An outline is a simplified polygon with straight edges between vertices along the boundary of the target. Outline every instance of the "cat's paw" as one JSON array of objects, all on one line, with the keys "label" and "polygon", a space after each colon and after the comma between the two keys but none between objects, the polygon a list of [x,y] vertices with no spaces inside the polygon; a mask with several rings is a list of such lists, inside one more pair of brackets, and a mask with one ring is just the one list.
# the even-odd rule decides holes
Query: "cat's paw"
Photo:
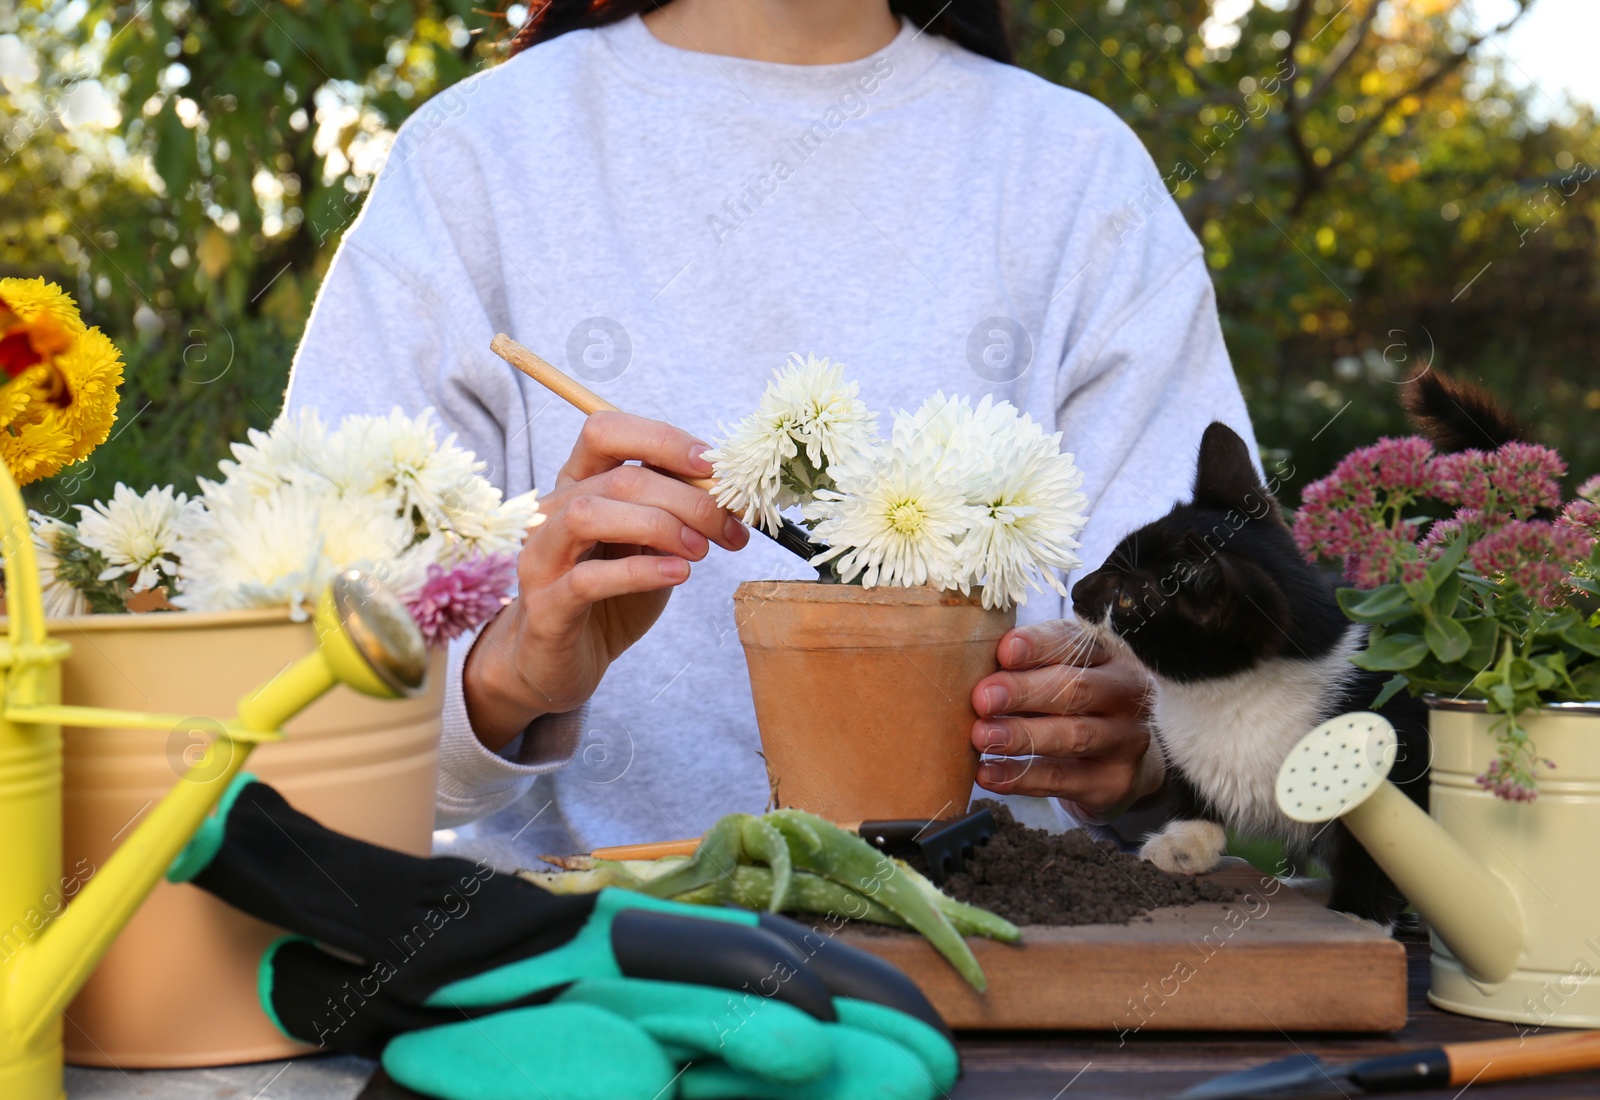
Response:
[{"label": "cat's paw", "polygon": [[1214,870],[1220,863],[1226,849],[1226,831],[1219,823],[1197,820],[1186,820],[1172,823],[1145,843],[1140,850],[1140,857],[1169,872],[1189,874],[1199,874]]}]

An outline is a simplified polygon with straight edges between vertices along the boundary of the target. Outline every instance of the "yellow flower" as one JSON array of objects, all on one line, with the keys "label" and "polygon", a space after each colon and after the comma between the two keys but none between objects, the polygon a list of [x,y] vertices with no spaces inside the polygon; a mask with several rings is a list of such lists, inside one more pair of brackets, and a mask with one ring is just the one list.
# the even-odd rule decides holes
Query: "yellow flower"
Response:
[{"label": "yellow flower", "polygon": [[99,328],[86,328],[74,302],[58,285],[39,279],[0,279],[0,321],[4,321],[4,371],[15,375],[0,388],[0,457],[20,486],[57,473],[64,465],[81,459],[109,437],[119,399],[117,389],[123,377],[121,354]]},{"label": "yellow flower", "polygon": [[12,427],[9,431],[0,432],[0,458],[10,470],[18,485],[22,486],[55,474],[72,460],[73,441],[63,425],[55,417],[48,417],[41,422]]},{"label": "yellow flower", "polygon": [[124,378],[120,352],[97,327],[89,329],[78,338],[70,349],[56,358],[55,364],[66,380],[70,401],[62,408],[53,407],[45,419],[58,419],[72,441],[70,451],[72,460],[81,459],[107,439],[115,419],[120,396],[117,390]]},{"label": "yellow flower", "polygon": [[24,321],[33,321],[41,314],[46,314],[73,335],[84,333],[86,327],[75,303],[58,284],[46,282],[43,277],[30,279],[14,278],[0,279],[0,299]]}]

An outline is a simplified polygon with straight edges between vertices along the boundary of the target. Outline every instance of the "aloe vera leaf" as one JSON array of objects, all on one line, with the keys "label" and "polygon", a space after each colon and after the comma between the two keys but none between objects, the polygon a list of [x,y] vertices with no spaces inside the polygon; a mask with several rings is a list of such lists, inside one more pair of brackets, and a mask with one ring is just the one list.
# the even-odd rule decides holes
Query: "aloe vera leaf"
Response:
[{"label": "aloe vera leaf", "polygon": [[764,863],[771,870],[771,884],[769,902],[765,907],[777,912],[787,908],[792,884],[792,862],[787,840],[778,830],[759,818],[749,817],[741,823],[742,862]]},{"label": "aloe vera leaf", "polygon": [[742,838],[743,824],[752,817],[746,814],[730,814],[722,817],[706,832],[693,856],[672,871],[645,884],[642,891],[654,897],[668,898],[732,876],[738,866],[743,849]]},{"label": "aloe vera leaf", "polygon": [[594,893],[609,887],[639,890],[645,883],[620,863],[605,861],[594,861],[593,867],[587,870],[560,870],[548,872],[525,870],[517,872],[519,877],[558,895]]},{"label": "aloe vera leaf", "polygon": [[[879,903],[856,893],[848,887],[821,876],[802,871],[793,873],[786,912],[839,916],[902,928],[909,927],[902,918]],[[748,908],[773,909],[770,902],[774,874],[768,867],[744,865],[736,871],[731,885],[724,879],[676,896],[672,900],[690,904],[717,905],[732,903]]]},{"label": "aloe vera leaf", "polygon": [[[943,912],[891,859],[857,836],[813,815],[794,810],[778,810],[765,815],[765,819],[791,840],[791,853],[796,867],[831,879],[889,907],[928,940],[979,993],[986,990],[986,980],[971,950]],[[820,842],[814,850],[795,842],[809,832]]]},{"label": "aloe vera leaf", "polygon": [[896,863],[904,874],[943,912],[958,932],[965,936],[974,935],[1009,943],[1019,941],[1021,937],[1020,929],[1009,921],[986,909],[962,902],[947,895],[931,881],[898,858]]}]

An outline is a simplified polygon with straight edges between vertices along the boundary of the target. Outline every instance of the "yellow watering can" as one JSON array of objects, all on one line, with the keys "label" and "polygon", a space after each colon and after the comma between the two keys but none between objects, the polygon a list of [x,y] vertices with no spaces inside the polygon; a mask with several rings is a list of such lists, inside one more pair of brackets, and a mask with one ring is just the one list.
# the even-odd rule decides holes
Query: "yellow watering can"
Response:
[{"label": "yellow watering can", "polygon": [[[46,633],[34,546],[21,496],[13,480],[0,468],[0,505],[10,630],[0,645],[0,832],[6,852],[0,878],[0,1099],[53,1100],[63,1096],[62,1013],[107,949],[220,798],[256,744],[282,739],[281,725],[339,682],[367,695],[390,699],[419,694],[426,678],[426,652],[420,633],[402,605],[373,578],[354,570],[339,575],[320,599],[314,618],[318,647],[239,702],[235,718],[220,722],[221,735],[59,914],[46,920],[40,914],[62,880],[62,726],[161,729],[192,725],[192,717],[63,705],[60,701],[60,666],[71,647]],[[221,772],[216,769],[216,753],[227,754]]]},{"label": "yellow watering can", "polygon": [[1430,699],[1430,811],[1423,811],[1386,778],[1398,751],[1393,727],[1378,714],[1362,712],[1338,716],[1313,730],[1286,756],[1275,790],[1279,807],[1291,819],[1311,824],[1340,819],[1426,919],[1433,939],[1430,1000],[1442,1008],[1474,1016],[1539,1026],[1600,1027],[1600,880],[1584,866],[1600,841],[1600,705],[1571,703],[1548,706],[1521,720],[1541,754],[1557,761],[1557,768],[1540,777],[1540,796],[1532,802],[1507,802],[1482,789],[1475,780],[1496,756],[1495,720],[1481,701]]}]

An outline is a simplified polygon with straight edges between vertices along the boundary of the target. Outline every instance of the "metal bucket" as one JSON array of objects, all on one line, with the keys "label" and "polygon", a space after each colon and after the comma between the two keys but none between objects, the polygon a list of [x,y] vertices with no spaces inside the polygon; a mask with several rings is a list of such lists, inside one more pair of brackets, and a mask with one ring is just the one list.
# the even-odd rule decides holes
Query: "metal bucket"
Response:
[{"label": "metal bucket", "polygon": [[[1430,814],[1469,855],[1509,885],[1523,916],[1524,946],[1514,972],[1504,981],[1488,985],[1472,978],[1435,935],[1429,1001],[1444,1009],[1473,1016],[1539,1026],[1600,1028],[1600,881],[1588,867],[1600,845],[1600,703],[1551,705],[1521,719],[1540,755],[1555,762],[1555,769],[1538,769],[1538,797],[1532,802],[1510,802],[1493,796],[1474,781],[1496,756],[1496,740],[1490,729],[1499,716],[1487,714],[1481,701],[1430,698],[1432,753]],[[1471,908],[1475,899],[1461,896],[1455,904]]]},{"label": "metal bucket", "polygon": [[[261,952],[282,932],[233,910],[193,886],[161,883],[133,917],[66,1012],[66,1060],[74,1064],[122,1067],[196,1067],[284,1058],[315,1050],[284,1038],[258,1006],[256,969]],[[385,702],[339,686],[287,724],[288,739],[256,749],[247,767],[301,810],[332,828],[389,847],[425,856],[430,850],[444,674],[441,652],[433,654],[428,691],[419,698]],[[316,647],[313,624],[291,622],[285,609],[264,611],[91,616],[50,621],[50,633],[73,647],[62,669],[64,703],[177,714],[232,714],[238,701]],[[204,753],[209,723],[200,719],[169,731],[65,728],[63,896],[87,882],[136,823]]]}]

